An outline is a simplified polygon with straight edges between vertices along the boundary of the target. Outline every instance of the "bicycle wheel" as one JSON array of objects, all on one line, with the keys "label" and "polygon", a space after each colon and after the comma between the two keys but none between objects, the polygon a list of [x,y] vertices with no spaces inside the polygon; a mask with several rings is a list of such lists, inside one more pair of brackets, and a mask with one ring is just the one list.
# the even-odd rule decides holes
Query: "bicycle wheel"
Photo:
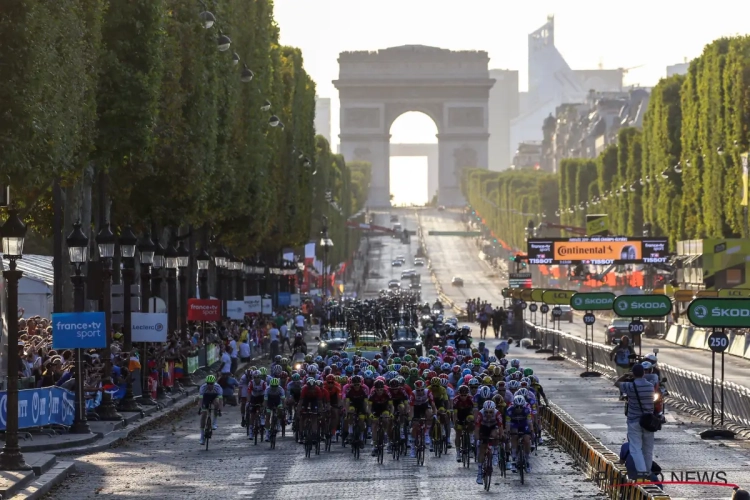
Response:
[{"label": "bicycle wheel", "polygon": [[[485,459],[485,465],[483,469],[483,478],[484,488],[486,491],[490,491],[492,473],[493,471],[491,453],[489,460]],[[487,452],[489,454],[489,448]]]},{"label": "bicycle wheel", "polygon": [[502,446],[499,451],[499,465],[501,477],[505,478],[507,473],[506,468],[507,470],[507,460],[505,448],[506,447]]},{"label": "bicycle wheel", "polygon": [[518,462],[517,467],[521,484],[524,484],[525,464],[526,459],[525,456],[525,452],[522,448],[523,444],[520,442],[518,453]]},{"label": "bicycle wheel", "polygon": [[206,420],[206,425],[204,429],[204,432],[205,446],[207,452],[209,448],[209,442],[211,438],[212,428],[212,423],[211,418],[209,413]]},{"label": "bicycle wheel", "polygon": [[303,437],[304,441],[305,450],[305,454],[306,458],[310,458],[312,451],[312,443],[309,429],[305,429]]}]

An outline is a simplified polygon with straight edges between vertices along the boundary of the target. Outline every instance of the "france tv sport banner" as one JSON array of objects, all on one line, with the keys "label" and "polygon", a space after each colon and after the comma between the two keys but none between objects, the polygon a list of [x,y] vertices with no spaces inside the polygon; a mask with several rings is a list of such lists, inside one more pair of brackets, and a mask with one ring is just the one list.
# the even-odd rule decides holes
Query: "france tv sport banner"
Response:
[{"label": "france tv sport banner", "polygon": [[75,313],[52,313],[53,337],[53,349],[100,348],[106,347],[107,335],[105,324],[105,312],[79,312]]},{"label": "france tv sport banner", "polygon": [[211,299],[188,299],[188,320],[193,321],[219,321],[221,318],[221,303],[219,300]]},{"label": "france tv sport banner", "polygon": [[251,313],[260,314],[262,311],[262,297],[259,295],[255,296],[244,296],[244,313]]},{"label": "france tv sport banner", "polygon": [[[57,387],[50,387],[46,388],[23,390],[18,391],[18,413],[19,423],[18,427],[22,429],[57,424],[69,426],[73,423],[75,410],[75,396],[73,392]],[[7,391],[0,391],[0,430],[5,430],[7,423]]]},{"label": "france tv sport banner", "polygon": [[166,342],[167,336],[168,315],[165,313],[147,313],[135,312],[131,314],[131,334],[133,342],[158,342],[156,343]]}]

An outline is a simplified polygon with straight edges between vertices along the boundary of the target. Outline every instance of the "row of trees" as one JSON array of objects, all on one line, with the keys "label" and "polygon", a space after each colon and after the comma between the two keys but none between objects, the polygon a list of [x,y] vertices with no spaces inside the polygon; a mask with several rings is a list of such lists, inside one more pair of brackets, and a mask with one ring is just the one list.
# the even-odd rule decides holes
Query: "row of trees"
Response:
[{"label": "row of trees", "polygon": [[[619,131],[616,143],[609,146],[595,159],[569,159],[562,162],[558,173],[508,172],[467,171],[464,175],[464,191],[472,206],[479,206],[486,197],[501,207],[495,219],[496,231],[508,235],[507,241],[522,249],[524,230],[529,219],[585,227],[585,213],[608,213],[610,218],[611,231],[616,234],[640,236],[648,223],[652,234],[668,236],[673,245],[677,240],[712,237],[749,237],[745,209],[742,204],[743,190],[743,174],[741,156],[748,151],[750,119],[750,37],[719,39],[706,47],[702,55],[691,62],[687,75],[663,79],[653,88],[642,131],[628,127]],[[539,186],[558,185],[558,194],[553,197]]]},{"label": "row of trees", "polygon": [[[343,243],[342,221],[363,206],[370,171],[363,165],[351,170],[314,131],[315,84],[304,68],[300,49],[280,45],[272,0],[208,0],[204,2],[176,0],[6,0],[0,15],[0,185],[10,180],[13,201],[33,231],[46,242],[52,234],[55,203],[65,212],[65,233],[75,220],[80,218],[91,241],[99,225],[109,220],[116,226],[132,224],[135,230],[158,228],[158,234],[195,229],[241,256],[278,252],[283,247],[298,246],[316,237],[325,194],[342,209],[331,217],[332,237]],[[217,22],[208,28],[202,10],[210,11]],[[223,50],[223,34],[231,39],[229,50]],[[54,200],[59,185],[62,199]]]}]

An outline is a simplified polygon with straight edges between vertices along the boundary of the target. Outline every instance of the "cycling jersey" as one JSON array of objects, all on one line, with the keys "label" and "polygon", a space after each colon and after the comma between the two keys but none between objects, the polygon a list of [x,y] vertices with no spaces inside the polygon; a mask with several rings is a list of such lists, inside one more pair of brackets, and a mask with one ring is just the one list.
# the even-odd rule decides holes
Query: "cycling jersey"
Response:
[{"label": "cycling jersey", "polygon": [[292,381],[287,384],[286,391],[287,394],[291,395],[295,402],[298,402],[300,398],[303,385],[301,381]]},{"label": "cycling jersey", "polygon": [[265,381],[256,382],[254,380],[249,383],[248,388],[248,392],[251,397],[263,397],[268,386]]},{"label": "cycling jersey", "polygon": [[333,406],[338,406],[341,395],[341,386],[337,383],[332,384],[334,385],[325,384],[325,388],[329,395],[330,403]]},{"label": "cycling jersey", "polygon": [[317,386],[315,387],[303,386],[301,393],[301,400],[304,405],[309,405],[317,407],[317,403],[320,401],[326,401],[327,396],[327,392]]},{"label": "cycling jersey", "polygon": [[531,409],[527,406],[519,407],[514,405],[506,408],[506,415],[505,419],[511,428],[521,431],[528,432],[531,418]]},{"label": "cycling jersey", "polygon": [[372,390],[369,395],[368,399],[372,405],[380,405],[387,404],[392,399],[389,389],[384,388],[380,394],[378,394],[377,390]]},{"label": "cycling jersey", "polygon": [[279,387],[268,387],[264,394],[264,399],[268,408],[280,406],[283,402],[285,397],[285,391]]},{"label": "cycling jersey", "polygon": [[453,408],[457,410],[466,409],[472,409],[476,406],[472,397],[468,395],[467,396],[457,395],[452,401]]},{"label": "cycling jersey", "polygon": [[401,403],[410,399],[410,392],[407,392],[407,387],[409,386],[403,387],[403,386],[396,389],[390,389],[392,400],[396,406]]},{"label": "cycling jersey", "polygon": [[476,417],[475,424],[477,428],[482,427],[487,427],[491,428],[498,427],[502,427],[503,424],[502,419],[502,415],[499,411],[495,410],[487,410],[483,409],[479,411]]},{"label": "cycling jersey", "polygon": [[223,393],[223,389],[216,383],[211,385],[203,383],[199,390],[199,395],[202,396],[202,407],[210,407],[213,402],[217,399],[222,397]]},{"label": "cycling jersey", "polygon": [[425,406],[429,405],[434,404],[434,399],[433,394],[426,389],[418,390],[415,389],[412,394],[410,400],[410,404],[412,407],[419,406]]}]

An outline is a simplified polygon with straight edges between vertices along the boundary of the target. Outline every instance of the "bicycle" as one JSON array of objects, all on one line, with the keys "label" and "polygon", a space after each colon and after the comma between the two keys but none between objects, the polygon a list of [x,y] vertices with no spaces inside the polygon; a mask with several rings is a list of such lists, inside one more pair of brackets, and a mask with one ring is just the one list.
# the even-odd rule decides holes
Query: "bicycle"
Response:
[{"label": "bicycle", "polygon": [[525,454],[524,446],[520,439],[517,452],[516,465],[518,471],[521,484],[524,484],[524,477],[526,464],[527,460]]},{"label": "bicycle", "polygon": [[[278,430],[279,422],[278,415],[278,411],[271,410],[269,433],[270,431],[270,449],[275,449],[276,441],[276,437]],[[282,428],[282,438],[283,436],[283,426]]]},{"label": "bicycle", "polygon": [[465,423],[461,436],[461,447],[462,463],[465,468],[469,468],[471,464],[471,452],[472,450],[470,438],[471,435],[468,429],[468,425]]},{"label": "bicycle", "polygon": [[208,451],[209,447],[209,442],[212,437],[213,428],[213,424],[211,416],[212,412],[216,415],[220,414],[218,409],[214,408],[208,409],[204,408],[201,410],[207,412],[206,421],[203,429],[204,431],[204,435],[206,451]]},{"label": "bicycle", "polygon": [[498,457],[498,464],[500,471],[501,478],[505,478],[507,474],[507,465],[506,444],[502,439],[498,444],[499,448]]},{"label": "bicycle", "polygon": [[[386,433],[385,428],[387,427],[388,417],[381,414],[379,418],[379,424],[377,433],[374,437],[376,454],[378,464],[382,464],[384,460],[385,444]],[[392,442],[391,446],[394,447],[395,446]]]},{"label": "bicycle", "polygon": [[318,415],[317,411],[313,412],[308,410],[303,412],[303,416],[305,423],[303,428],[303,432],[305,451],[305,457],[310,458],[312,454],[312,450],[315,444],[315,436],[313,436],[313,432],[312,427],[313,418],[317,419]]},{"label": "bicycle", "polygon": [[437,458],[441,457],[443,453],[443,448],[445,444],[443,434],[443,424],[440,418],[439,418],[434,421],[432,428],[432,438],[433,440],[432,447]]},{"label": "bicycle", "polygon": [[486,440],[487,444],[485,454],[482,466],[483,481],[485,492],[490,490],[493,467],[492,462],[493,464],[494,447],[488,443],[490,442]]},{"label": "bicycle", "polygon": [[[254,435],[254,444],[258,446],[259,434],[262,443],[265,430],[265,426],[261,424],[260,411],[261,405],[252,405],[255,410],[255,416],[252,423],[252,428]],[[250,431],[250,426],[248,426],[248,436]]]},{"label": "bicycle", "polygon": [[425,438],[424,440],[426,425],[426,419],[422,418],[418,420],[417,435],[415,439],[415,444],[417,464],[424,467],[425,451]]},{"label": "bicycle", "polygon": [[364,413],[363,415],[355,414],[356,423],[354,427],[354,436],[350,439],[350,443],[352,446],[352,451],[355,459],[359,459],[361,450],[365,443],[367,429],[365,424],[364,429],[362,427],[365,421],[364,418],[359,417],[365,417]]}]

